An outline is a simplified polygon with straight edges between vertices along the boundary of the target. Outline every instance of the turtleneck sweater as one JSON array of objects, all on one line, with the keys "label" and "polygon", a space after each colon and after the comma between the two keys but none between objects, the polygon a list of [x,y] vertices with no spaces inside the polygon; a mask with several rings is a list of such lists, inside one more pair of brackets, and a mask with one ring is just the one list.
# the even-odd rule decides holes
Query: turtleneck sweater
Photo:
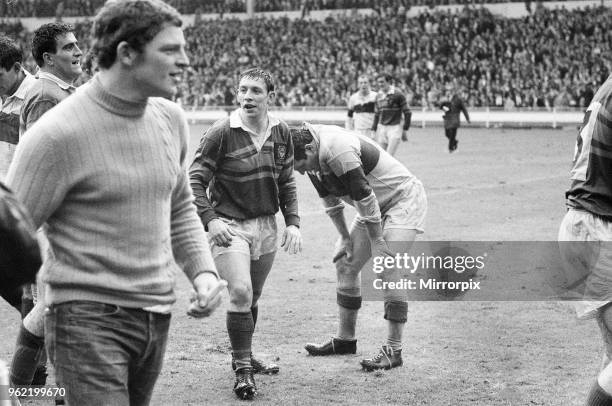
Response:
[{"label": "turtleneck sweater", "polygon": [[202,272],[216,272],[202,225],[197,215],[188,178],[186,165],[188,126],[183,112],[177,104],[161,98],[150,98],[141,102],[123,100],[105,90],[96,76],[38,121],[23,135],[7,176],[7,183],[30,212],[37,228],[46,222],[52,254],[42,267],[42,280],[47,284],[46,297],[47,305],[74,300],[88,300],[136,308],[169,305],[175,301],[174,289],[176,273],[181,268],[191,281]]}]

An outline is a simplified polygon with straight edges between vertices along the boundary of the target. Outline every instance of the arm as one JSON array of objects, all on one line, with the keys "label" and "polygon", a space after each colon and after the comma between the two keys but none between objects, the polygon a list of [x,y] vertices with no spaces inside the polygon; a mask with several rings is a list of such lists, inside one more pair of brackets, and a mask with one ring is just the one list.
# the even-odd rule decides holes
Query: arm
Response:
[{"label": "arm", "polygon": [[354,120],[353,116],[354,112],[354,107],[352,102],[352,98],[353,97],[349,98],[348,106],[347,119],[346,118],[345,128],[349,130],[353,130],[354,128]]},{"label": "arm", "polygon": [[218,276],[204,230],[199,220],[194,203],[194,195],[191,190],[187,176],[186,160],[187,150],[188,128],[185,118],[181,113],[179,128],[181,143],[180,169],[171,199],[171,237],[174,256],[192,283],[200,273],[207,272]]},{"label": "arm", "polygon": [[465,105],[462,100],[461,104],[461,108],[463,113],[465,117],[467,122],[469,123],[470,122],[470,118],[466,107],[465,106]]},{"label": "arm", "polygon": [[374,132],[376,132],[377,128],[380,118],[380,112],[378,104],[378,96],[375,101],[374,117],[373,124],[371,130]]},{"label": "arm", "polygon": [[349,191],[349,196],[355,203],[355,207],[360,217],[366,224],[368,235],[373,247],[373,253],[378,253],[378,255],[387,255],[389,251],[383,236],[382,221],[380,209],[377,199],[371,187],[368,182],[359,158],[354,151],[340,153],[329,163],[332,170],[339,178]]},{"label": "arm", "polygon": [[294,175],[294,160],[292,139],[288,128],[283,122],[282,129],[285,133],[287,141],[286,156],[280,173],[278,182],[279,196],[279,204],[285,220],[286,227],[281,240],[281,246],[287,251],[294,254],[301,251],[302,243],[301,234],[299,230],[300,219],[298,213],[298,209],[297,190]]},{"label": "arm", "polygon": [[26,131],[47,112],[58,104],[58,100],[42,99],[36,99],[28,103],[23,105],[21,112],[21,118],[25,126]]},{"label": "arm", "polygon": [[194,203],[194,197],[187,176],[186,160],[188,132],[188,126],[181,111],[179,128],[181,144],[180,169],[175,187],[172,193],[171,208],[171,237],[174,256],[194,287],[193,302],[190,308],[191,314],[197,317],[207,317],[219,306],[221,298],[220,293],[227,283],[219,278],[203,228],[198,217]]},{"label": "arm", "polygon": [[200,145],[196,151],[194,159],[189,169],[189,182],[195,198],[195,204],[198,216],[200,217],[204,226],[207,227],[210,221],[218,218],[207,195],[207,189],[223,155],[222,134],[223,129],[213,125],[203,136],[200,141]]},{"label": "arm", "polygon": [[30,214],[37,229],[48,220],[59,207],[70,187],[71,177],[74,172],[67,165],[70,160],[62,154],[69,149],[62,145],[56,140],[55,135],[47,132],[47,126],[37,126],[32,130],[26,132],[27,136],[23,138],[18,147],[7,174],[6,183],[13,191],[18,200],[22,202]]},{"label": "arm", "polygon": [[404,117],[404,123],[403,128],[404,132],[408,131],[410,127],[411,123],[411,118],[412,114],[407,104],[406,99],[404,95],[401,95],[401,107]]}]

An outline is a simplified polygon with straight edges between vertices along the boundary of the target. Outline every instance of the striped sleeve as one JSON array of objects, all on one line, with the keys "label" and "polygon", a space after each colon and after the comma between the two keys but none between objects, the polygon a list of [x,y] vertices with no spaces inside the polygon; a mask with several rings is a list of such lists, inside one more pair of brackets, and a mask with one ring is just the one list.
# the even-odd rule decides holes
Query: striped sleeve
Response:
[{"label": "striped sleeve", "polygon": [[194,195],[197,212],[205,227],[212,220],[218,217],[207,195],[207,189],[218,167],[220,161],[223,157],[223,134],[226,130],[226,126],[218,123],[205,132],[201,140],[193,161],[189,170],[190,184]]}]

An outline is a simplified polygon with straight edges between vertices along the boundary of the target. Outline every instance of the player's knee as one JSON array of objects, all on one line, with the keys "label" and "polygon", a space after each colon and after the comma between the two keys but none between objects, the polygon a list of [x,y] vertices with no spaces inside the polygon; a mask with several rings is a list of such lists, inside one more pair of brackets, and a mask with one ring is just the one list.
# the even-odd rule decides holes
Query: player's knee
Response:
[{"label": "player's knee", "polygon": [[362,303],[362,299],[361,295],[360,288],[337,288],[337,304],[342,307],[352,310],[356,310],[360,309]]},{"label": "player's knee", "polygon": [[385,300],[384,305],[385,312],[384,313],[384,319],[387,320],[400,323],[405,323],[407,320],[408,305],[407,302],[401,301],[389,300]]},{"label": "player's knee", "polygon": [[229,291],[230,298],[230,302],[235,306],[242,307],[251,307],[253,299],[253,294],[252,287],[247,284],[235,284]]}]

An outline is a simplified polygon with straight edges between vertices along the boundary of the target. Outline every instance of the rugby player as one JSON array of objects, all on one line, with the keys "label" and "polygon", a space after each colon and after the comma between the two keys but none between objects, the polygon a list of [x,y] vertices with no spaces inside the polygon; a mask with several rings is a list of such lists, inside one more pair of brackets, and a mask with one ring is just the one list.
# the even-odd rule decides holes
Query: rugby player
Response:
[{"label": "rugby player", "polygon": [[[588,395],[586,406],[612,405],[612,323],[612,154],[612,124],[612,76],[597,91],[587,110],[577,139],[571,175],[571,185],[566,194],[567,212],[560,226],[558,237],[562,248],[561,253],[565,264],[569,264],[578,280],[582,279],[586,301],[576,301],[576,310],[579,318],[595,318],[598,324],[603,338],[604,348],[602,367]],[[586,263],[588,269],[582,269]],[[580,249],[569,249],[573,246]]]},{"label": "rugby player", "polygon": [[377,93],[371,89],[369,77],[365,75],[361,75],[358,79],[358,84],[359,90],[350,96],[348,103],[348,111],[345,126],[348,130],[354,130],[359,133],[374,139],[375,134],[372,130],[374,116],[374,112]]},{"label": "rugby player", "polygon": [[[360,134],[332,125],[312,125],[305,123],[302,128],[291,130],[295,153],[295,170],[307,174],[322,199],[327,213],[340,234],[333,257],[337,276],[337,298],[339,321],[337,334],[323,344],[307,344],[305,348],[312,355],[352,354],[356,353],[356,319],[362,302],[360,280],[360,270],[371,256],[396,255],[389,247],[389,241],[400,252],[408,252],[417,234],[422,233],[427,209],[427,201],[422,183],[405,167],[370,139]],[[385,290],[384,315],[388,328],[387,339],[376,356],[360,361],[364,370],[389,369],[402,365],[401,349],[403,328],[407,320],[407,303],[404,295]],[[358,212],[349,229],[343,214],[344,203],[354,206]],[[381,275],[390,280],[398,280],[397,269],[389,269]]]},{"label": "rugby player", "polygon": [[258,315],[258,303],[266,279],[271,269],[278,245],[275,214],[281,209],[286,225],[280,244],[287,252],[296,253],[301,250],[302,239],[300,233],[296,189],[293,173],[293,148],[288,126],[282,121],[269,114],[268,109],[275,96],[273,79],[269,72],[254,68],[243,72],[238,79],[237,98],[240,107],[224,119],[217,121],[203,136],[190,169],[191,185],[196,198],[197,211],[207,230],[213,256],[220,274],[228,283],[230,301],[227,314],[227,328],[232,348],[232,365],[236,375],[234,391],[239,399],[252,399],[258,392],[252,373],[278,373],[278,365],[268,365],[252,356],[252,338]]},{"label": "rugby player", "polygon": [[[377,82],[379,90],[376,98],[374,120],[372,125],[372,129],[376,134],[376,141],[393,157],[399,145],[400,140],[408,141],[407,134],[410,127],[412,114],[407,104],[405,96],[396,88],[392,85],[393,79],[391,75],[387,74],[378,75]],[[402,123],[402,113],[404,118]]]},{"label": "rugby player", "polygon": [[[23,137],[26,131],[47,112],[69,96],[75,91],[74,83],[82,72],[80,64],[81,52],[72,26],[64,23],[48,23],[40,26],[34,33],[32,40],[32,54],[39,68],[32,85],[26,93],[20,112],[19,136]],[[24,318],[18,335],[16,347],[11,366],[11,382],[16,385],[44,385],[46,381],[46,355],[44,351],[44,314],[46,306],[44,302],[44,288],[35,284],[24,288],[23,306]],[[44,257],[47,251],[47,243],[43,232],[38,232]],[[29,304],[35,302],[32,309]]]}]

